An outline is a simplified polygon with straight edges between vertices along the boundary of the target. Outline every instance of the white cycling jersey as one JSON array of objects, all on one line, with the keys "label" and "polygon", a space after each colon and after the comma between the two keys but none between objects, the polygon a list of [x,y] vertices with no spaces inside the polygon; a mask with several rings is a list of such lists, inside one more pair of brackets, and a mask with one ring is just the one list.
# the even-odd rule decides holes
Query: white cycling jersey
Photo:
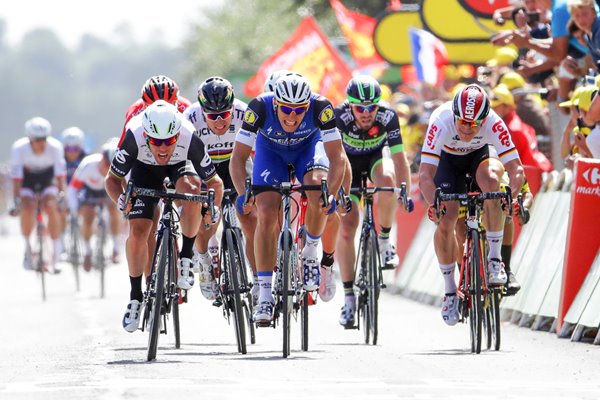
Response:
[{"label": "white cycling jersey", "polygon": [[100,165],[103,159],[102,154],[96,153],[85,157],[81,162],[76,170],[70,183],[71,186],[78,190],[85,186],[86,186],[93,190],[104,190],[104,180],[105,176],[100,171]]},{"label": "white cycling jersey", "polygon": [[504,164],[519,157],[517,150],[513,143],[507,127],[501,118],[492,110],[482,124],[480,130],[470,142],[461,141],[456,131],[454,115],[451,101],[443,104],[434,111],[431,116],[422,149],[421,162],[438,166],[442,151],[457,156],[469,154],[489,144],[493,145],[496,149],[500,160]]},{"label": "white cycling jersey", "polygon": [[53,168],[54,177],[64,177],[66,174],[66,165],[63,146],[60,141],[52,137],[47,137],[47,143],[44,152],[40,154],[34,154],[30,141],[27,136],[16,141],[13,145],[11,153],[11,178],[18,180],[22,180],[26,174],[32,174],[41,173]]},{"label": "white cycling jersey", "polygon": [[211,132],[202,113],[202,106],[197,102],[194,103],[185,110],[184,117],[194,125],[194,134],[198,136],[202,140],[209,155],[213,163],[216,164],[230,160],[235,142],[236,135],[243,123],[243,117],[247,107],[246,103],[238,99],[234,99],[233,105],[231,125],[226,133],[222,135],[217,135]]}]

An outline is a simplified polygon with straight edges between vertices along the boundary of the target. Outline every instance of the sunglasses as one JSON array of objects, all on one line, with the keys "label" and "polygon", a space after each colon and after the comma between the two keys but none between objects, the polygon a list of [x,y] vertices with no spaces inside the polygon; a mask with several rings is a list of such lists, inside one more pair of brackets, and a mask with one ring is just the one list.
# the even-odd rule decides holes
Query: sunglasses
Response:
[{"label": "sunglasses", "polygon": [[377,109],[378,105],[376,104],[363,105],[361,104],[352,104],[352,106],[357,112],[362,113],[366,112],[370,113]]},{"label": "sunglasses", "polygon": [[37,138],[31,138],[30,141],[33,142],[46,142],[46,137],[41,137]]},{"label": "sunglasses", "polygon": [[204,116],[209,120],[213,121],[217,121],[220,118],[224,120],[228,119],[232,115],[232,111],[230,110],[226,110],[228,111],[216,112],[203,112]]},{"label": "sunglasses", "polygon": [[64,148],[65,152],[77,152],[81,150],[82,149],[78,146],[65,146]]},{"label": "sunglasses", "polygon": [[297,115],[298,115],[302,114],[308,110],[309,104],[301,105],[303,106],[291,107],[292,106],[282,104],[277,102],[278,103],[276,103],[278,107],[284,114],[289,115],[293,112]]},{"label": "sunglasses", "polygon": [[159,139],[151,137],[147,135],[145,135],[147,143],[154,146],[159,147],[164,146],[162,145],[169,146],[170,146],[176,143],[178,139],[179,135],[178,133],[177,135],[164,139]]},{"label": "sunglasses", "polygon": [[468,121],[461,118],[455,117],[455,120],[459,122],[461,126],[474,128],[479,126],[483,123],[484,119],[482,120],[480,120]]}]

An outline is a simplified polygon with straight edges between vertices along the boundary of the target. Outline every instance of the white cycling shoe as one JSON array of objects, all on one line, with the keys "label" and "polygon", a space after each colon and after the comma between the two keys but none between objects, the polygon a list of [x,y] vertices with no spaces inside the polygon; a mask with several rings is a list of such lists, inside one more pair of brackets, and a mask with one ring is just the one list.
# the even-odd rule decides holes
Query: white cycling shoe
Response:
[{"label": "white cycling shoe", "polygon": [[488,261],[488,283],[492,286],[500,286],[506,284],[508,278],[505,269],[504,264],[500,259],[493,258]]},{"label": "white cycling shoe", "polygon": [[182,257],[179,262],[179,277],[177,282],[177,286],[181,289],[188,290],[192,288],[194,283],[194,274],[192,270],[192,259]]},{"label": "white cycling shoe", "polygon": [[138,330],[140,322],[143,304],[136,300],[132,300],[128,303],[126,312],[123,317],[122,324],[123,327],[127,332],[132,333]]},{"label": "white cycling shoe", "polygon": [[320,273],[321,273],[319,291],[319,296],[324,302],[328,302],[335,296],[336,290],[336,284],[333,271],[333,266],[327,267],[321,266]]},{"label": "white cycling shoe", "polygon": [[456,324],[459,320],[458,305],[458,298],[456,294],[446,294],[443,299],[442,306],[441,314],[443,319],[446,324],[452,326]]}]

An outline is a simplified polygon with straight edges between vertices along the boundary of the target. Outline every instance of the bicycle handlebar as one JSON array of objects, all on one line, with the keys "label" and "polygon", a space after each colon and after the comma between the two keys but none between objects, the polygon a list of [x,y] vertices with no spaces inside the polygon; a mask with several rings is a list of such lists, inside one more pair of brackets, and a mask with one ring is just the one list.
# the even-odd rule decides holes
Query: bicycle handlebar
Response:
[{"label": "bicycle handlebar", "polygon": [[434,199],[434,205],[436,210],[436,214],[439,220],[441,213],[441,203],[451,201],[462,201],[480,203],[486,200],[491,200],[504,199],[508,203],[509,211],[509,215],[512,215],[512,195],[509,187],[506,188],[506,192],[479,192],[457,193],[453,193],[447,194],[442,192],[441,188],[437,187],[435,192]]},{"label": "bicycle handlebar", "polygon": [[519,209],[519,216],[523,224],[527,224],[530,218],[530,214],[529,209],[525,208],[523,204],[523,197],[521,192],[517,196],[517,202]]},{"label": "bicycle handlebar", "polygon": [[244,206],[248,204],[249,199],[255,191],[263,192],[268,191],[277,192],[283,194],[289,194],[293,192],[312,191],[320,191],[324,209],[329,206],[329,198],[327,183],[327,179],[322,179],[320,185],[308,185],[294,184],[290,182],[283,182],[277,185],[252,185],[250,179],[246,178]]}]

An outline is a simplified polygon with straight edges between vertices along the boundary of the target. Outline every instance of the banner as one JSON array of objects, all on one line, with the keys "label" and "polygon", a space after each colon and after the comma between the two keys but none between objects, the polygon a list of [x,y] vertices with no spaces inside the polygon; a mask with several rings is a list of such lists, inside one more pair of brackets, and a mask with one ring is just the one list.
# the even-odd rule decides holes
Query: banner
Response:
[{"label": "banner", "polygon": [[417,77],[419,81],[428,83],[432,85],[439,84],[443,78],[442,66],[448,64],[448,56],[443,43],[429,32],[424,30],[411,28],[409,32],[412,55],[412,63],[415,68]]},{"label": "banner", "polygon": [[313,17],[305,17],[296,30],[280,49],[265,61],[254,76],[248,80],[244,86],[244,93],[253,98],[263,92],[264,83],[270,74],[275,70],[286,69],[303,74],[309,82],[313,91],[327,97],[335,106],[345,100],[345,88],[352,75],[348,67],[328,42],[327,38],[320,30]]},{"label": "banner", "polygon": [[373,42],[373,34],[376,24],[376,19],[360,13],[349,10],[338,0],[330,0],[330,3],[341,29],[348,43],[349,49],[359,69],[385,63],[376,51]]}]

